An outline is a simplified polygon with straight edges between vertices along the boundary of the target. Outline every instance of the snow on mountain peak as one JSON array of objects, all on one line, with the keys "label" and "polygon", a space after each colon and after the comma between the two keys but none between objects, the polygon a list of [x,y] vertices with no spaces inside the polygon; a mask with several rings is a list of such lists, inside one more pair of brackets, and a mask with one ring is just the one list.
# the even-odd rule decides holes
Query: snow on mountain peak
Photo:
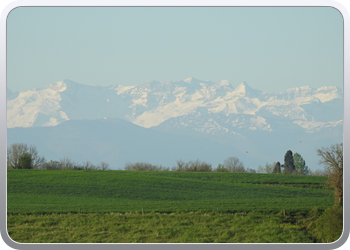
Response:
[{"label": "snow on mountain peak", "polygon": [[192,77],[190,77],[182,81],[184,82],[197,85],[198,84],[208,84],[210,85],[214,83],[215,82],[213,82],[209,80],[202,80]]},{"label": "snow on mountain peak", "polygon": [[233,91],[237,94],[248,97],[252,98],[257,97],[262,93],[262,91],[251,88],[245,81],[238,85],[238,87]]},{"label": "snow on mountain peak", "polygon": [[46,88],[30,90],[26,91],[20,93],[18,97],[12,100],[7,100],[7,125],[9,128],[14,127],[26,127],[37,126],[39,122],[41,126],[53,126],[57,125],[62,122],[69,119],[65,112],[61,110],[60,102],[62,99],[60,93],[67,89],[67,85],[63,82],[57,82],[50,85]]},{"label": "snow on mountain peak", "polygon": [[220,81],[216,83],[215,83],[214,87],[217,88],[223,88],[228,90],[231,89],[233,90],[233,88],[231,84],[228,80],[222,80]]},{"label": "snow on mountain peak", "polygon": [[231,86],[230,82],[227,80],[222,80],[218,83],[222,86]]},{"label": "snow on mountain peak", "polygon": [[341,98],[343,96],[338,92],[340,92],[338,88],[334,86],[325,87],[327,86],[319,88],[314,92],[316,92],[315,95],[318,99],[319,98],[322,103],[330,101],[337,98]]},{"label": "snow on mountain peak", "polygon": [[190,78],[186,78],[184,81],[184,82],[190,83],[194,81],[199,81],[197,79],[193,77],[188,77]]},{"label": "snow on mountain peak", "polygon": [[67,88],[67,84],[63,81],[59,81],[61,82],[57,82],[49,85],[48,88],[49,89],[59,92],[62,92],[66,90]]},{"label": "snow on mountain peak", "polygon": [[238,92],[244,92],[245,93],[247,86],[249,89],[249,85],[245,82],[243,82],[239,84],[235,90]]},{"label": "snow on mountain peak", "polygon": [[[269,94],[250,87],[247,82],[243,82],[234,89],[227,79],[216,82],[204,81],[191,77],[184,80],[178,80],[161,82],[157,81],[149,81],[140,85],[130,86],[119,85],[112,87],[90,86],[80,84],[70,80],[66,80],[52,84],[45,88],[22,92],[13,100],[7,99],[7,115],[8,127],[53,126],[70,119],[95,119],[99,117],[112,116],[128,120],[134,123],[147,128],[156,126],[169,119],[190,114],[199,108],[205,109],[208,113],[229,116],[233,114],[254,116],[259,115],[264,118],[271,116],[278,116],[291,121],[297,119],[311,122],[321,119],[321,105],[336,98],[335,102],[327,104],[331,109],[341,101],[342,95],[336,87],[323,87],[316,90],[306,86],[290,89],[280,93]],[[322,118],[326,121],[343,119],[338,114]],[[267,118],[266,126],[270,125]]]}]

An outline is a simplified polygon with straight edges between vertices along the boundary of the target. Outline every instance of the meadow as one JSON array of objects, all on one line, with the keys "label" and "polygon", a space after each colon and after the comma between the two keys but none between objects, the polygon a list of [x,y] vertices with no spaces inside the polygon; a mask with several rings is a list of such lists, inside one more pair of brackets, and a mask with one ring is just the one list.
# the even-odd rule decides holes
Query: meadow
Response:
[{"label": "meadow", "polygon": [[272,215],[252,212],[246,213],[223,214],[219,213],[191,213],[178,213],[164,214],[158,213],[136,214],[102,213],[72,214],[18,215],[8,216],[8,231],[11,238],[20,242],[35,243],[45,242],[50,243],[77,243],[81,242],[90,243],[204,243],[240,243],[244,242],[255,243],[310,243],[314,242],[312,235],[307,233],[306,226],[300,221],[298,225],[294,224],[289,220]]},{"label": "meadow", "polygon": [[[125,171],[121,170],[99,171],[78,170],[71,171],[29,170],[16,170],[8,169],[7,174],[7,199],[8,231],[11,238],[20,242],[312,242],[314,238],[306,232],[306,226],[301,222],[308,219],[308,215],[315,207],[321,212],[334,204],[333,192],[325,185],[327,178],[320,176],[312,176],[277,174],[198,172],[150,171]],[[288,238],[285,234],[294,235]]]}]

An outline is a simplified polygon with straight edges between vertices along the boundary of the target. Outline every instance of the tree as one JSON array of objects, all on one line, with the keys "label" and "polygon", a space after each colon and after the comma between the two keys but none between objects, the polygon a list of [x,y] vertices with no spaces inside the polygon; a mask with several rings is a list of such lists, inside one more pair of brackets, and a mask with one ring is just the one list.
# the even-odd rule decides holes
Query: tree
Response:
[{"label": "tree", "polygon": [[228,172],[228,169],[227,168],[223,168],[225,167],[221,164],[218,164],[217,169],[216,167],[216,172]]},{"label": "tree", "polygon": [[260,165],[259,164],[257,171],[255,172],[260,173],[264,173],[264,168]]},{"label": "tree", "polygon": [[45,164],[44,169],[49,170],[60,170],[60,163],[57,161],[50,160],[50,161]]},{"label": "tree", "polygon": [[283,173],[288,174],[292,174],[296,173],[295,167],[294,163],[293,154],[291,150],[288,150],[285,155],[284,160],[284,169]]},{"label": "tree", "polygon": [[90,161],[88,160],[84,162],[82,166],[84,170],[96,170],[96,166]]},{"label": "tree", "polygon": [[266,163],[264,168],[264,172],[267,173],[273,173],[273,171],[275,163],[269,164],[270,163]]},{"label": "tree", "polygon": [[74,168],[75,164],[70,158],[66,157],[65,157],[61,159],[60,158],[59,164],[59,168],[62,170],[70,170]]},{"label": "tree", "polygon": [[224,161],[223,166],[225,168],[230,172],[245,172],[245,169],[243,163],[238,159],[240,158],[234,157],[229,157]]},{"label": "tree", "polygon": [[309,173],[308,165],[307,167],[305,161],[303,158],[300,154],[296,153],[294,153],[293,157],[295,168],[298,174],[303,175],[308,175]]},{"label": "tree", "polygon": [[[171,171],[179,171],[198,172],[212,172],[212,165],[203,161],[201,161],[198,159],[194,161],[185,162],[182,160],[177,160],[176,166],[172,167]],[[168,168],[167,170],[169,170]]]},{"label": "tree", "polygon": [[29,153],[25,153],[21,155],[19,159],[19,164],[18,168],[21,169],[32,169],[33,167],[32,161],[32,157]]},{"label": "tree", "polygon": [[186,163],[182,160],[181,159],[176,161],[176,166],[172,167],[172,171],[184,171],[184,170]]},{"label": "tree", "polygon": [[102,161],[98,166],[98,169],[101,170],[110,170],[109,165],[107,162]]},{"label": "tree", "polygon": [[[138,171],[169,171],[169,168],[164,168],[161,166],[151,164],[149,163],[138,162],[134,163],[126,163],[125,167],[124,168],[125,170]],[[105,170],[107,170],[106,168]]]},{"label": "tree", "polygon": [[261,164],[255,172],[258,173],[273,173],[273,171],[274,167],[273,167],[275,163],[269,164],[270,163],[266,163],[264,168],[263,166],[262,168]]},{"label": "tree", "polygon": [[36,169],[40,168],[44,168],[46,161],[44,157],[38,155],[38,153],[36,147],[32,145],[29,148],[26,144],[20,143],[14,143],[9,146],[7,150],[7,167],[16,169],[20,168],[19,161],[22,156],[26,153],[27,153],[31,156],[32,162],[32,168]]},{"label": "tree", "polygon": [[278,163],[275,163],[274,168],[272,173],[279,174],[281,173],[281,166],[280,162],[276,162]]},{"label": "tree", "polygon": [[198,158],[197,160],[191,161],[185,164],[185,171],[203,172],[212,172],[212,165],[203,161],[200,161]]},{"label": "tree", "polygon": [[34,145],[30,145],[28,151],[28,152],[31,156],[32,160],[33,169],[37,169],[44,168],[46,161],[45,157],[39,155],[37,150],[35,146]]},{"label": "tree", "polygon": [[258,172],[254,169],[248,167],[249,168],[247,168],[244,170],[248,173],[254,173]]},{"label": "tree", "polygon": [[7,164],[8,168],[12,168],[17,169],[21,166],[20,165],[19,161],[21,156],[28,151],[28,147],[26,144],[18,143],[14,143],[9,146],[7,150]]},{"label": "tree", "polygon": [[321,158],[319,163],[325,165],[325,171],[327,172],[328,176],[327,184],[331,186],[334,190],[335,201],[335,205],[343,206],[343,143],[333,145],[329,148],[325,148],[317,149],[317,153]]}]

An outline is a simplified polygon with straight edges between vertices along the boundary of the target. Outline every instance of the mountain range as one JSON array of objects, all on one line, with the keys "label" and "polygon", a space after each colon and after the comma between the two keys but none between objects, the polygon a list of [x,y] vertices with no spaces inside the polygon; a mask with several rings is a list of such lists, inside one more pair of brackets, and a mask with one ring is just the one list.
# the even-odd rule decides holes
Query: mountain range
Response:
[{"label": "mountain range", "polygon": [[89,160],[97,162],[108,161],[113,169],[123,168],[126,162],[145,161],[172,167],[177,159],[190,160],[200,159],[212,163],[214,167],[228,157],[236,156],[242,160],[246,167],[255,168],[268,162],[277,161],[283,162],[285,152],[289,149],[302,155],[311,169],[319,169],[316,148],[327,147],[335,143],[342,142],[343,130],[343,94],[341,89],[333,86],[323,87],[316,89],[306,86],[289,89],[278,93],[269,93],[254,89],[244,82],[235,87],[225,80],[217,82],[199,80],[192,77],[184,80],[159,82],[149,81],[139,85],[131,86],[120,85],[104,87],[83,85],[70,80],[66,80],[52,84],[44,88],[25,91],[15,93],[7,89],[7,111],[8,143],[21,142],[36,145],[39,152],[47,158],[57,159],[67,156],[77,161]]}]

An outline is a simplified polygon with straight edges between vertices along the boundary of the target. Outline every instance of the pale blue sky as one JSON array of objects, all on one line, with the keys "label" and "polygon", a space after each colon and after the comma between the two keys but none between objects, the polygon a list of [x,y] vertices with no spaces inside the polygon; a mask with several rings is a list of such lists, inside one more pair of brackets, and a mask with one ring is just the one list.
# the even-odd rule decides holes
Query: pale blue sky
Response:
[{"label": "pale blue sky", "polygon": [[316,88],[323,86],[336,86],[342,89],[343,81],[343,20],[341,14],[336,9],[328,7],[170,7],[94,7],[19,7],[8,15],[7,30],[7,85],[13,92],[43,87],[58,81],[69,79],[82,84],[103,86],[120,84],[125,85],[134,85],[141,84],[149,80],[181,80],[192,76],[199,79],[217,81],[225,79],[230,81],[234,87],[245,80],[251,87],[270,92],[282,91],[289,88],[307,85]]}]

